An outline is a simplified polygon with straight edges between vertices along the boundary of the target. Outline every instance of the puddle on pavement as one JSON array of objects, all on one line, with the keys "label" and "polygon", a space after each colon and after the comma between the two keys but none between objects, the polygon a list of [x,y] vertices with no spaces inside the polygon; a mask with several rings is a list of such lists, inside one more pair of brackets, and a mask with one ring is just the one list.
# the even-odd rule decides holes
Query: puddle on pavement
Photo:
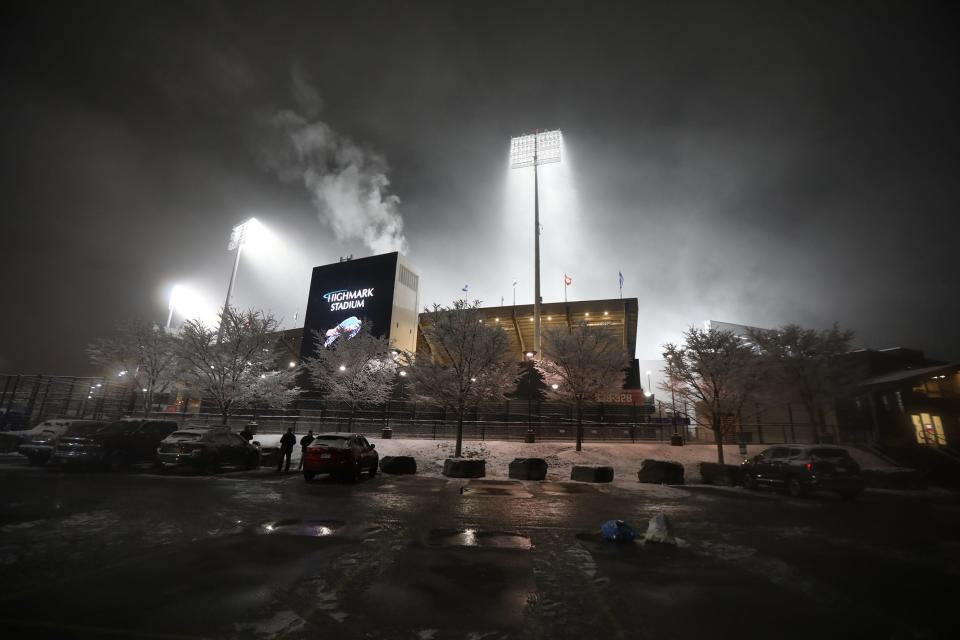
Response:
[{"label": "puddle on pavement", "polygon": [[512,481],[480,480],[472,480],[462,487],[460,491],[462,495],[510,497],[519,498],[532,498],[533,496],[520,482]]},{"label": "puddle on pavement", "polygon": [[516,534],[501,532],[490,532],[469,528],[460,530],[433,529],[427,534],[425,542],[428,546],[439,547],[470,547],[529,550],[533,547],[529,537]]},{"label": "puddle on pavement", "polygon": [[543,482],[540,486],[544,494],[558,495],[595,493],[596,489],[588,484],[574,483]]},{"label": "puddle on pavement", "polygon": [[266,522],[254,527],[254,533],[266,535],[275,534],[314,537],[325,537],[330,536],[345,525],[343,521],[327,519],[296,519],[292,518]]}]

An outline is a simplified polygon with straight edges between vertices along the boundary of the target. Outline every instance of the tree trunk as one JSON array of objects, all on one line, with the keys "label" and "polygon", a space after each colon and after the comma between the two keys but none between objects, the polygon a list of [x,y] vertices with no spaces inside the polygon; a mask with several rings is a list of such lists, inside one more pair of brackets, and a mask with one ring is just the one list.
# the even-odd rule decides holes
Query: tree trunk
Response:
[{"label": "tree trunk", "polygon": [[221,424],[227,427],[229,414],[228,411],[222,410],[221,413],[222,420]]},{"label": "tree trunk", "polygon": [[464,412],[464,406],[462,405],[458,407],[457,430],[455,452],[454,457],[457,458],[461,457],[462,449],[463,418]]},{"label": "tree trunk", "polygon": [[723,439],[722,426],[722,421],[721,417],[718,413],[714,412],[712,416],[712,422],[718,454],[718,463],[722,465],[724,462]]},{"label": "tree trunk", "polygon": [[580,401],[578,401],[576,406],[577,412],[576,446],[576,451],[581,451],[582,449],[583,434],[582,413],[582,405]]},{"label": "tree trunk", "polygon": [[149,418],[151,414],[153,394],[152,390],[146,393],[144,399],[144,417]]},{"label": "tree trunk", "polygon": [[348,433],[352,433],[352,426],[355,415],[355,410],[356,410],[354,406],[351,406],[351,409],[350,414],[348,420],[348,427],[347,431]]}]

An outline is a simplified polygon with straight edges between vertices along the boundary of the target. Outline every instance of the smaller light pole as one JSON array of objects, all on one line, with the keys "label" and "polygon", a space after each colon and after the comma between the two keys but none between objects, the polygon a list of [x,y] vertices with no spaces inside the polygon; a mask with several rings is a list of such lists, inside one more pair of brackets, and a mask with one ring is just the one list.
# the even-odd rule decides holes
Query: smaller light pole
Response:
[{"label": "smaller light pole", "polygon": [[173,285],[169,299],[169,312],[165,327],[168,331],[170,330],[174,312],[180,300],[182,293],[182,285]]},{"label": "smaller light pole", "polygon": [[652,392],[651,373],[653,373],[649,370],[646,371],[646,372],[648,383],[648,384],[647,388],[648,392]]},{"label": "smaller light pole", "polygon": [[[229,283],[223,311],[225,316],[230,306],[230,302],[237,274],[242,248],[246,243],[250,234],[251,230],[260,224],[255,218],[251,218],[235,226],[232,230],[227,249],[229,251],[236,250],[236,255]],[[222,342],[224,325],[222,316],[218,332],[217,345]]]}]

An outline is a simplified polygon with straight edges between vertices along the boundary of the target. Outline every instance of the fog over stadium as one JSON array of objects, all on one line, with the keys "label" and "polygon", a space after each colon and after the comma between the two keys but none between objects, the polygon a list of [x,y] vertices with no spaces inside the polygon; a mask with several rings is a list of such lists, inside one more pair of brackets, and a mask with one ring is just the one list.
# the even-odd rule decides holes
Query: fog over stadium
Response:
[{"label": "fog over stadium", "polygon": [[226,293],[233,257],[226,249],[231,227],[252,216],[262,223],[262,236],[244,248],[233,299],[236,306],[270,308],[288,328],[302,325],[312,266],[400,249],[421,272],[421,303],[446,303],[465,295],[491,306],[516,303],[533,302],[533,169],[510,170],[509,138],[543,128],[563,131],[562,162],[540,167],[542,294],[545,302],[563,300],[566,273],[570,300],[617,298],[621,271],[624,296],[640,299],[637,358],[658,358],[662,344],[709,319],[766,327],[793,322],[820,329],[836,322],[855,329],[863,347],[919,347],[935,358],[960,359],[955,276],[958,190],[955,20],[891,2],[865,16],[839,6],[815,15],[793,3],[744,3],[737,12],[709,3],[600,8],[556,3],[425,3],[400,11],[390,3],[303,4],[281,14],[254,3],[223,12],[218,4],[102,5],[22,7],[4,29],[2,86],[5,295],[0,369],[7,372],[89,373],[83,345],[110,332],[114,322],[136,316],[165,321],[172,287],[178,283],[190,314],[213,319]]}]

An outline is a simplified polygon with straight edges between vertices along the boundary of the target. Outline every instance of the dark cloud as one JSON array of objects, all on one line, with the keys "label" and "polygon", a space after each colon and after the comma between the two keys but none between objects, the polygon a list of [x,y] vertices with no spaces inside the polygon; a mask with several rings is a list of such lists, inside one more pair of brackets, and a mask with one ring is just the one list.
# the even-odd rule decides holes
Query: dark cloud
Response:
[{"label": "dark cloud", "polygon": [[[411,260],[423,270],[424,302],[447,301],[466,283],[489,304],[508,298],[516,276],[519,300],[531,300],[529,177],[506,169],[509,136],[555,126],[565,131],[565,162],[544,169],[544,297],[558,300],[564,271],[575,277],[571,297],[617,297],[617,271],[626,277],[624,293],[642,299],[638,355],[649,358],[686,326],[709,318],[765,326],[795,321],[818,327],[838,321],[855,328],[866,346],[917,346],[936,356],[960,358],[954,271],[957,230],[957,19],[949,3],[480,3],[24,3],[3,9],[0,189],[4,196],[4,314],[0,364],[6,370],[68,373],[86,370],[82,347],[120,318],[136,315],[164,320],[164,287],[185,279],[220,304],[231,263],[224,246],[231,226],[253,214],[264,220],[287,243],[270,265],[242,264],[237,302],[271,307],[289,320],[302,311],[309,266],[368,252],[382,234],[350,220],[386,220],[383,234],[408,241]],[[267,161],[279,148],[297,152],[282,166]]]}]

